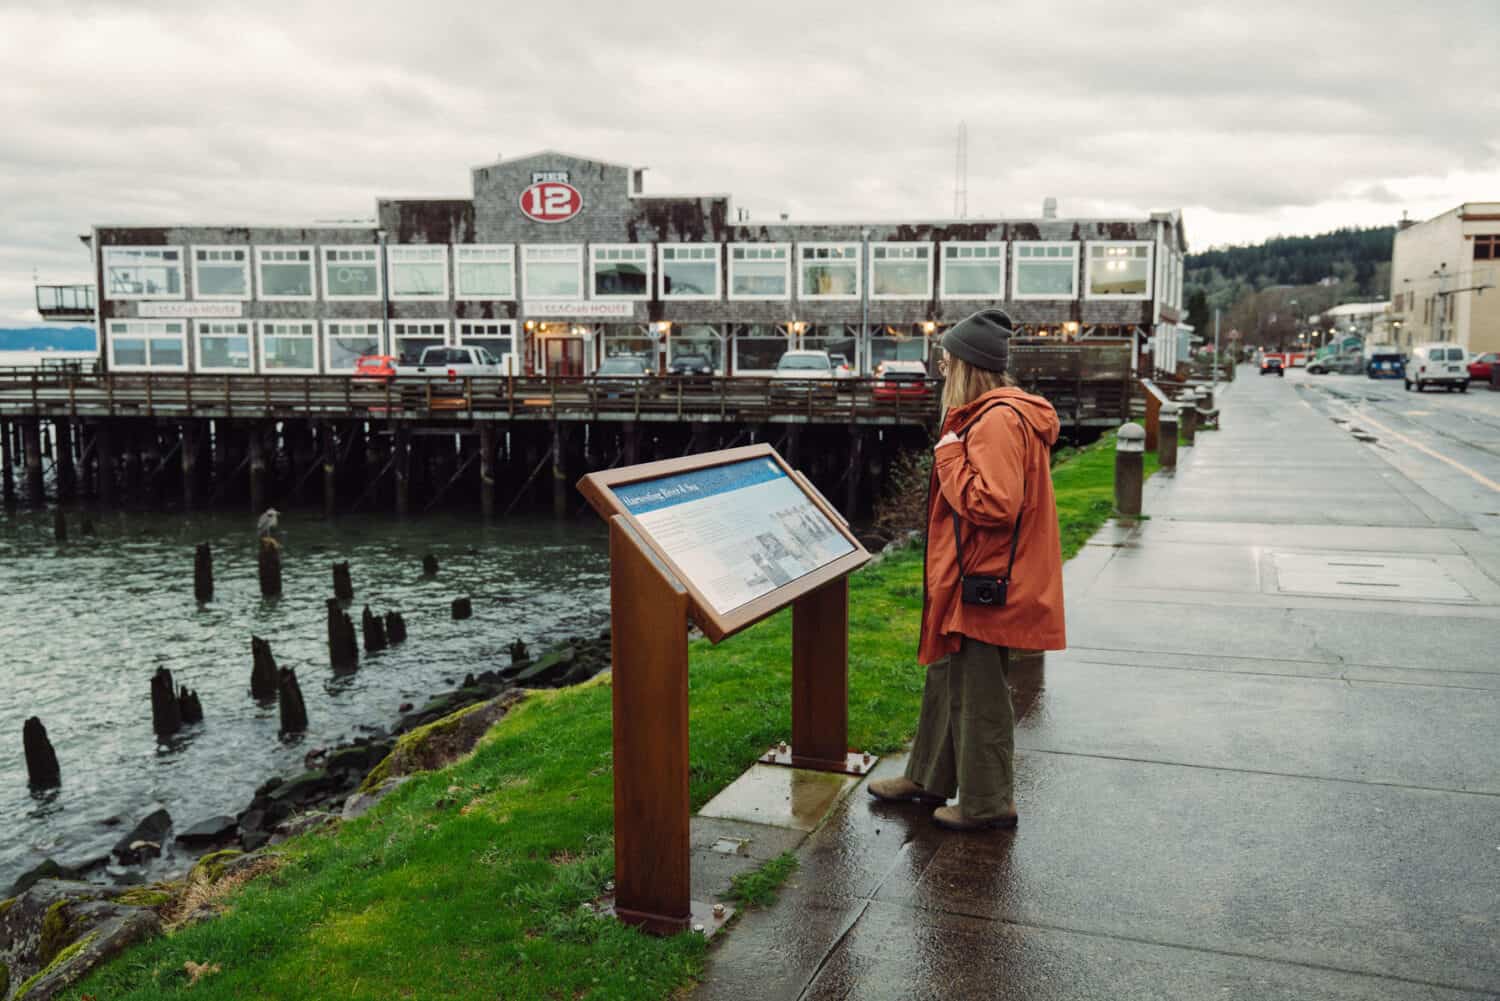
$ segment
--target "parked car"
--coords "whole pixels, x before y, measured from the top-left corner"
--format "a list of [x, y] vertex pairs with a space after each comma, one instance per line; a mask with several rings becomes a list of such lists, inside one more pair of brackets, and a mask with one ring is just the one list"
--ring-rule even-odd
[[1413, 348], [1404, 376], [1405, 389], [1411, 390], [1414, 386], [1419, 393], [1429, 386], [1439, 385], [1449, 390], [1457, 389], [1462, 392], [1467, 390], [1469, 379], [1464, 348], [1439, 342], [1420, 345]]
[[357, 360], [351, 381], [356, 385], [377, 386], [384, 386], [394, 381], [397, 375], [397, 357], [392, 355], [362, 355]]
[[1308, 373], [1313, 375], [1328, 374], [1332, 369], [1332, 359], [1316, 357], [1308, 361], [1305, 368]]
[[792, 350], [783, 354], [773, 372], [772, 395], [804, 397], [832, 392], [837, 378], [831, 357], [827, 352], [818, 350]]
[[653, 382], [653, 372], [647, 359], [637, 355], [619, 355], [604, 359], [595, 371], [594, 376], [604, 384], [603, 395], [605, 399], [617, 399], [639, 393]]
[[497, 376], [503, 374], [503, 363], [485, 348], [476, 346], [432, 346], [424, 349], [414, 366], [397, 365], [397, 376], [413, 375], [428, 378], [435, 376], [445, 376], [450, 381], [472, 376]]
[[872, 395], [878, 400], [911, 399], [928, 399], [933, 392], [925, 363], [918, 361], [891, 360], [879, 363], [876, 368]]
[[1261, 375], [1273, 374], [1284, 378], [1285, 372], [1282, 359], [1278, 356], [1268, 356], [1262, 359], [1260, 370]]
[[1383, 378], [1404, 378], [1405, 368], [1405, 357], [1400, 351], [1392, 346], [1373, 346], [1369, 351], [1365, 369], [1367, 377], [1372, 379]]
[[836, 378], [851, 378], [855, 375], [853, 369], [845, 355], [836, 353], [830, 353], [829, 358], [835, 374]]
[[1492, 370], [1495, 365], [1500, 362], [1500, 352], [1491, 352], [1479, 355], [1467, 366], [1468, 376], [1471, 381], [1489, 382], [1492, 378]]
[[714, 373], [714, 367], [711, 360], [705, 354], [689, 353], [683, 353], [675, 356], [668, 366], [668, 374], [672, 376], [692, 376], [711, 377]]

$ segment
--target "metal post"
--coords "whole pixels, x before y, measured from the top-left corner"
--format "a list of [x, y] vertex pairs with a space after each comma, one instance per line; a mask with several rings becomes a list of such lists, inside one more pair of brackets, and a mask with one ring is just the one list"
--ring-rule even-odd
[[1189, 446], [1194, 446], [1198, 415], [1196, 393], [1189, 391], [1182, 394], [1177, 401], [1179, 410], [1183, 443]]
[[1158, 446], [1157, 451], [1160, 468], [1165, 471], [1175, 470], [1178, 450], [1178, 408], [1172, 404], [1167, 404], [1161, 407], [1158, 419]]
[[1114, 480], [1116, 509], [1119, 514], [1127, 516], [1139, 516], [1142, 508], [1143, 470], [1145, 441], [1145, 431], [1140, 425], [1130, 422], [1121, 426], [1117, 434], [1116, 458]]

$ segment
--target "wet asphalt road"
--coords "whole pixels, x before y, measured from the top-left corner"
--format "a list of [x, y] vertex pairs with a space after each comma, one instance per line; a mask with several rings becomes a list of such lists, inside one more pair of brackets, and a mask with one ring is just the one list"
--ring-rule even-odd
[[[873, 805], [860, 789], [799, 847], [802, 866], [775, 907], [751, 913], [714, 945], [699, 999], [1164, 999], [1452, 1001], [1500, 997], [1500, 535], [1489, 512], [1500, 509], [1494, 441], [1472, 433], [1495, 424], [1497, 406], [1479, 395], [1403, 394], [1401, 387], [1337, 377], [1260, 378], [1246, 374], [1220, 396], [1224, 429], [1201, 434], [1175, 473], [1149, 482], [1144, 523], [1106, 526], [1065, 569], [1069, 648], [1012, 681], [1018, 709], [1017, 832], [979, 836], [938, 832], [920, 807]], [[753, 853], [768, 857], [788, 843], [786, 832], [740, 825]], [[694, 877], [701, 892], [714, 892], [706, 865]], [[883, 760], [876, 775], [897, 773], [901, 759]]]

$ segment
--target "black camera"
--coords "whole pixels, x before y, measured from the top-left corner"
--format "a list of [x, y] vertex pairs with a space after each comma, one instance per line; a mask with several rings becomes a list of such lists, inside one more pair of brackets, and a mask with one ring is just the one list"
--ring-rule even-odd
[[961, 579], [961, 596], [963, 604], [997, 607], [1005, 605], [1009, 583], [1006, 579], [982, 575], [963, 575]]

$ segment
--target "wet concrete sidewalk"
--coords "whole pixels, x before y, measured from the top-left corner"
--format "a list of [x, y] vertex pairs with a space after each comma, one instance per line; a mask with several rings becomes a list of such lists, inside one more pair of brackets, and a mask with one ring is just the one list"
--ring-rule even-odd
[[[1015, 683], [1020, 722], [1016, 833], [978, 836], [940, 833], [921, 808], [875, 805], [860, 788], [799, 848], [803, 863], [775, 907], [749, 914], [713, 947], [699, 999], [987, 998], [1452, 999], [1500, 996], [1500, 544], [1382, 462], [1362, 443], [1302, 402], [1285, 380], [1241, 379], [1221, 397], [1225, 430], [1200, 435], [1176, 476], [1151, 481], [1144, 524], [1107, 527], [1066, 569], [1070, 649]], [[901, 761], [886, 760], [876, 775], [899, 771]]]

